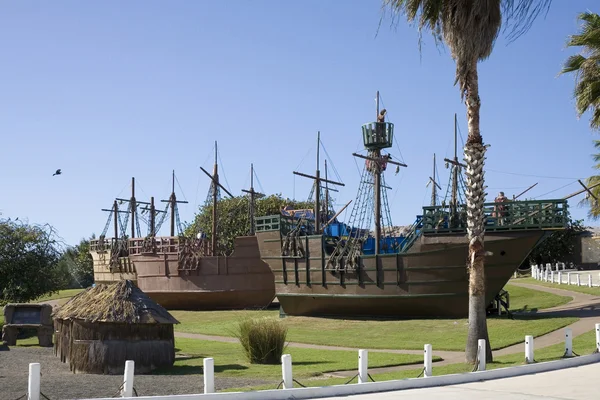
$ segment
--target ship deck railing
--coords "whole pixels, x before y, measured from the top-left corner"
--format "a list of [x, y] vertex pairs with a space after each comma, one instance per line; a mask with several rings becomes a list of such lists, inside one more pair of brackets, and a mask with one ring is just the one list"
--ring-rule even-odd
[[110, 238], [98, 239], [94, 239], [90, 240], [90, 251], [99, 252], [109, 251], [114, 247], [117, 242], [125, 242], [126, 249], [128, 244], [126, 239], [120, 238], [116, 238], [112, 237]]
[[[567, 227], [569, 218], [567, 200], [561, 199], [553, 199], [549, 200], [539, 200], [511, 201], [499, 203], [484, 203], [485, 231], [539, 230], [544, 229], [562, 229]], [[450, 206], [428, 206], [423, 208], [422, 233], [426, 234], [447, 233], [458, 233], [467, 232], [466, 205], [459, 205], [456, 212], [451, 211]]]
[[206, 238], [187, 238], [183, 239], [178, 236], [163, 236], [159, 237], [155, 237], [137, 238], [129, 239], [129, 255], [138, 255], [152, 253], [168, 253], [177, 254], [181, 251], [183, 247], [188, 247], [193, 251], [206, 255], [211, 254], [210, 247], [211, 246], [210, 241]]
[[[513, 201], [498, 203], [484, 203], [485, 231], [503, 231], [553, 229], [563, 229], [567, 227], [569, 218], [567, 200], [561, 199], [552, 199], [548, 200], [535, 200]], [[465, 205], [459, 205], [455, 213], [449, 206], [429, 206], [423, 207], [423, 215], [418, 217], [407, 233], [407, 238], [403, 244], [401, 251], [405, 251], [423, 234], [465, 233], [467, 226]], [[299, 220], [288, 216], [280, 215], [271, 215], [255, 218], [257, 232], [278, 231], [285, 235], [298, 225]], [[310, 232], [309, 228], [303, 232]]]

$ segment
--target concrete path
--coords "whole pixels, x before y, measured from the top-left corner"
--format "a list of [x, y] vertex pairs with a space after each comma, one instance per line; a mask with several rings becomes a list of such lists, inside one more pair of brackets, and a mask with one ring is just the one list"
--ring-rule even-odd
[[[600, 322], [600, 296], [596, 296], [562, 289], [548, 287], [532, 284], [528, 284], [511, 281], [511, 285], [517, 286], [563, 296], [569, 296], [574, 297], [572, 301], [566, 304], [559, 306], [534, 312], [524, 313], [519, 313], [519, 315], [529, 315], [553, 317], [576, 317], [580, 318], [578, 321], [568, 326], [572, 331], [573, 338], [594, 329], [595, 324]], [[564, 342], [564, 328], [563, 328], [535, 338], [535, 348], [541, 348]], [[524, 351], [523, 344], [518, 344], [495, 351], [494, 354], [500, 356]]]
[[[589, 365], [530, 375], [458, 385], [406, 390], [340, 397], [350, 400], [383, 400], [420, 399], [469, 400], [534, 400], [545, 399], [568, 400], [586, 400], [598, 398], [600, 390], [600, 382], [597, 378], [600, 374], [600, 364], [591, 364]], [[323, 398], [323, 400], [334, 399], [332, 398]]]

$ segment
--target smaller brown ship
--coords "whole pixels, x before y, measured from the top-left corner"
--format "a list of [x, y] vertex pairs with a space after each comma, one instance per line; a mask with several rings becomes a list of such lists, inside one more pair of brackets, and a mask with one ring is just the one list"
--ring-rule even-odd
[[[135, 267], [129, 258], [128, 241], [129, 238], [126, 233], [129, 222], [131, 223], [131, 238], [136, 237], [136, 228], [140, 233], [139, 218], [137, 211], [137, 204], [150, 204], [148, 203], [136, 201], [135, 194], [135, 178], [132, 178], [131, 185], [132, 192], [130, 199], [122, 199], [118, 198], [114, 200], [112, 208], [102, 210], [110, 213], [105, 226], [98, 239], [90, 240], [90, 253], [93, 260], [94, 282], [100, 284], [129, 280], [136, 282], [137, 277]], [[106, 236], [112, 222], [114, 230], [114, 236], [107, 238]], [[118, 206], [126, 201], [129, 205], [127, 210], [121, 210]], [[124, 213], [124, 221], [120, 218]]]
[[[178, 201], [175, 194], [175, 177], [173, 173], [173, 188], [170, 198], [164, 201], [169, 204], [171, 221], [169, 236], [155, 236], [155, 210], [153, 198], [149, 204], [150, 218], [150, 234], [144, 238], [133, 238], [128, 240], [128, 257], [137, 272], [137, 286], [154, 300], [168, 309], [209, 310], [228, 309], [260, 308], [269, 306], [275, 296], [274, 276], [268, 265], [261, 258], [257, 239], [254, 233], [252, 217], [248, 236], [236, 237], [232, 254], [226, 255], [218, 248], [218, 234], [217, 211], [221, 189], [230, 197], [234, 197], [219, 181], [217, 157], [217, 145], [215, 141], [215, 157], [214, 170], [212, 175], [200, 167], [211, 180], [210, 194], [212, 210], [212, 230], [210, 239], [202, 232], [193, 237], [185, 236], [179, 222], [177, 207]], [[252, 216], [254, 200], [259, 194], [254, 191], [252, 170], [251, 188], [243, 191], [249, 194], [251, 201], [250, 212]], [[176, 219], [178, 231], [176, 236]]]

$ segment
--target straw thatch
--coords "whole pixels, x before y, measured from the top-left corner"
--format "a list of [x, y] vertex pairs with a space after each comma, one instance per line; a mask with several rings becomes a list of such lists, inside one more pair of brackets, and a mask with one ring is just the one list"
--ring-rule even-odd
[[129, 280], [123, 280], [113, 284], [101, 284], [87, 289], [72, 298], [56, 312], [53, 314], [54, 318], [63, 319], [77, 319], [89, 322], [128, 323], [162, 323], [175, 324], [179, 323], [166, 309], [156, 303]]
[[167, 310], [153, 301], [130, 281], [125, 280], [117, 283], [97, 285], [75, 296], [53, 314], [56, 335], [55, 342], [55, 354], [59, 356], [63, 362], [68, 362], [73, 372], [116, 374], [123, 372], [126, 359], [135, 361], [135, 373], [145, 373], [161, 366], [171, 366], [175, 358], [173, 324], [179, 322], [169, 314]]

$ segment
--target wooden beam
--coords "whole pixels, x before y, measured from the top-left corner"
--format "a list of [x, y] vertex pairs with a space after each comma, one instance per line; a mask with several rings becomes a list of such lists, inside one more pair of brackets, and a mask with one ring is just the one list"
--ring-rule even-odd
[[336, 213], [323, 227], [323, 230], [331, 223], [347, 208], [352, 201], [351, 199], [347, 204]]
[[331, 188], [329, 188], [325, 186], [321, 186], [321, 189], [325, 189], [326, 190], [335, 192], [339, 192], [339, 190]]
[[327, 182], [327, 183], [341, 186], [345, 186], [345, 184], [338, 182], [330, 180], [327, 180], [323, 178], [318, 178], [314, 176], [298, 172], [294, 171], [293, 170], [293, 174], [301, 176], [315, 180], [317, 180], [320, 182]]
[[[143, 204], [150, 205], [150, 203], [149, 202], [145, 202], [137, 200], [134, 202], [137, 204]], [[119, 201], [130, 202], [131, 200], [132, 199], [127, 199], [117, 198], [115, 199]]]
[[430, 181], [440, 190], [442, 190], [442, 189], [438, 183], [431, 177], [429, 177]]
[[[353, 156], [368, 160], [375, 161], [381, 161], [375, 158], [361, 155], [356, 153], [352, 153]], [[406, 164], [390, 160], [387, 160], [386, 162], [391, 164], [403, 167], [407, 167], [407, 165]]]
[[444, 161], [454, 165], [456, 165], [460, 166], [464, 168], [468, 168], [467, 167], [466, 165], [461, 163], [457, 161], [452, 160], [445, 158], [444, 157]]
[[234, 196], [225, 188], [209, 173], [202, 167], [199, 168], [216, 184], [222, 189], [232, 198], [236, 197]]
[[589, 187], [586, 188], [588, 189], [584, 189], [573, 193], [563, 198], [565, 200], [566, 200], [577, 195], [582, 193], [586, 191], [587, 190], [591, 190], [591, 189], [600, 185], [600, 182], [597, 183]]
[[242, 193], [243, 192], [250, 194], [253, 194], [259, 198], [265, 197], [265, 194], [253, 191], [242, 189]]
[[528, 191], [537, 185], [539, 183], [536, 183], [532, 185], [524, 191], [519, 194], [518, 195], [513, 197], [513, 201], [515, 200]]
[[580, 180], [578, 178], [578, 181], [583, 188], [588, 192], [591, 197], [592, 197], [597, 201], [598, 201], [597, 197], [592, 193], [590, 189], [586, 187], [584, 183]]
[[[383, 185], [380, 185], [380, 187], [387, 189], [392, 189], [391, 187]], [[368, 184], [373, 185], [375, 184], [372, 182], [363, 181], [360, 183], [364, 183]]]

